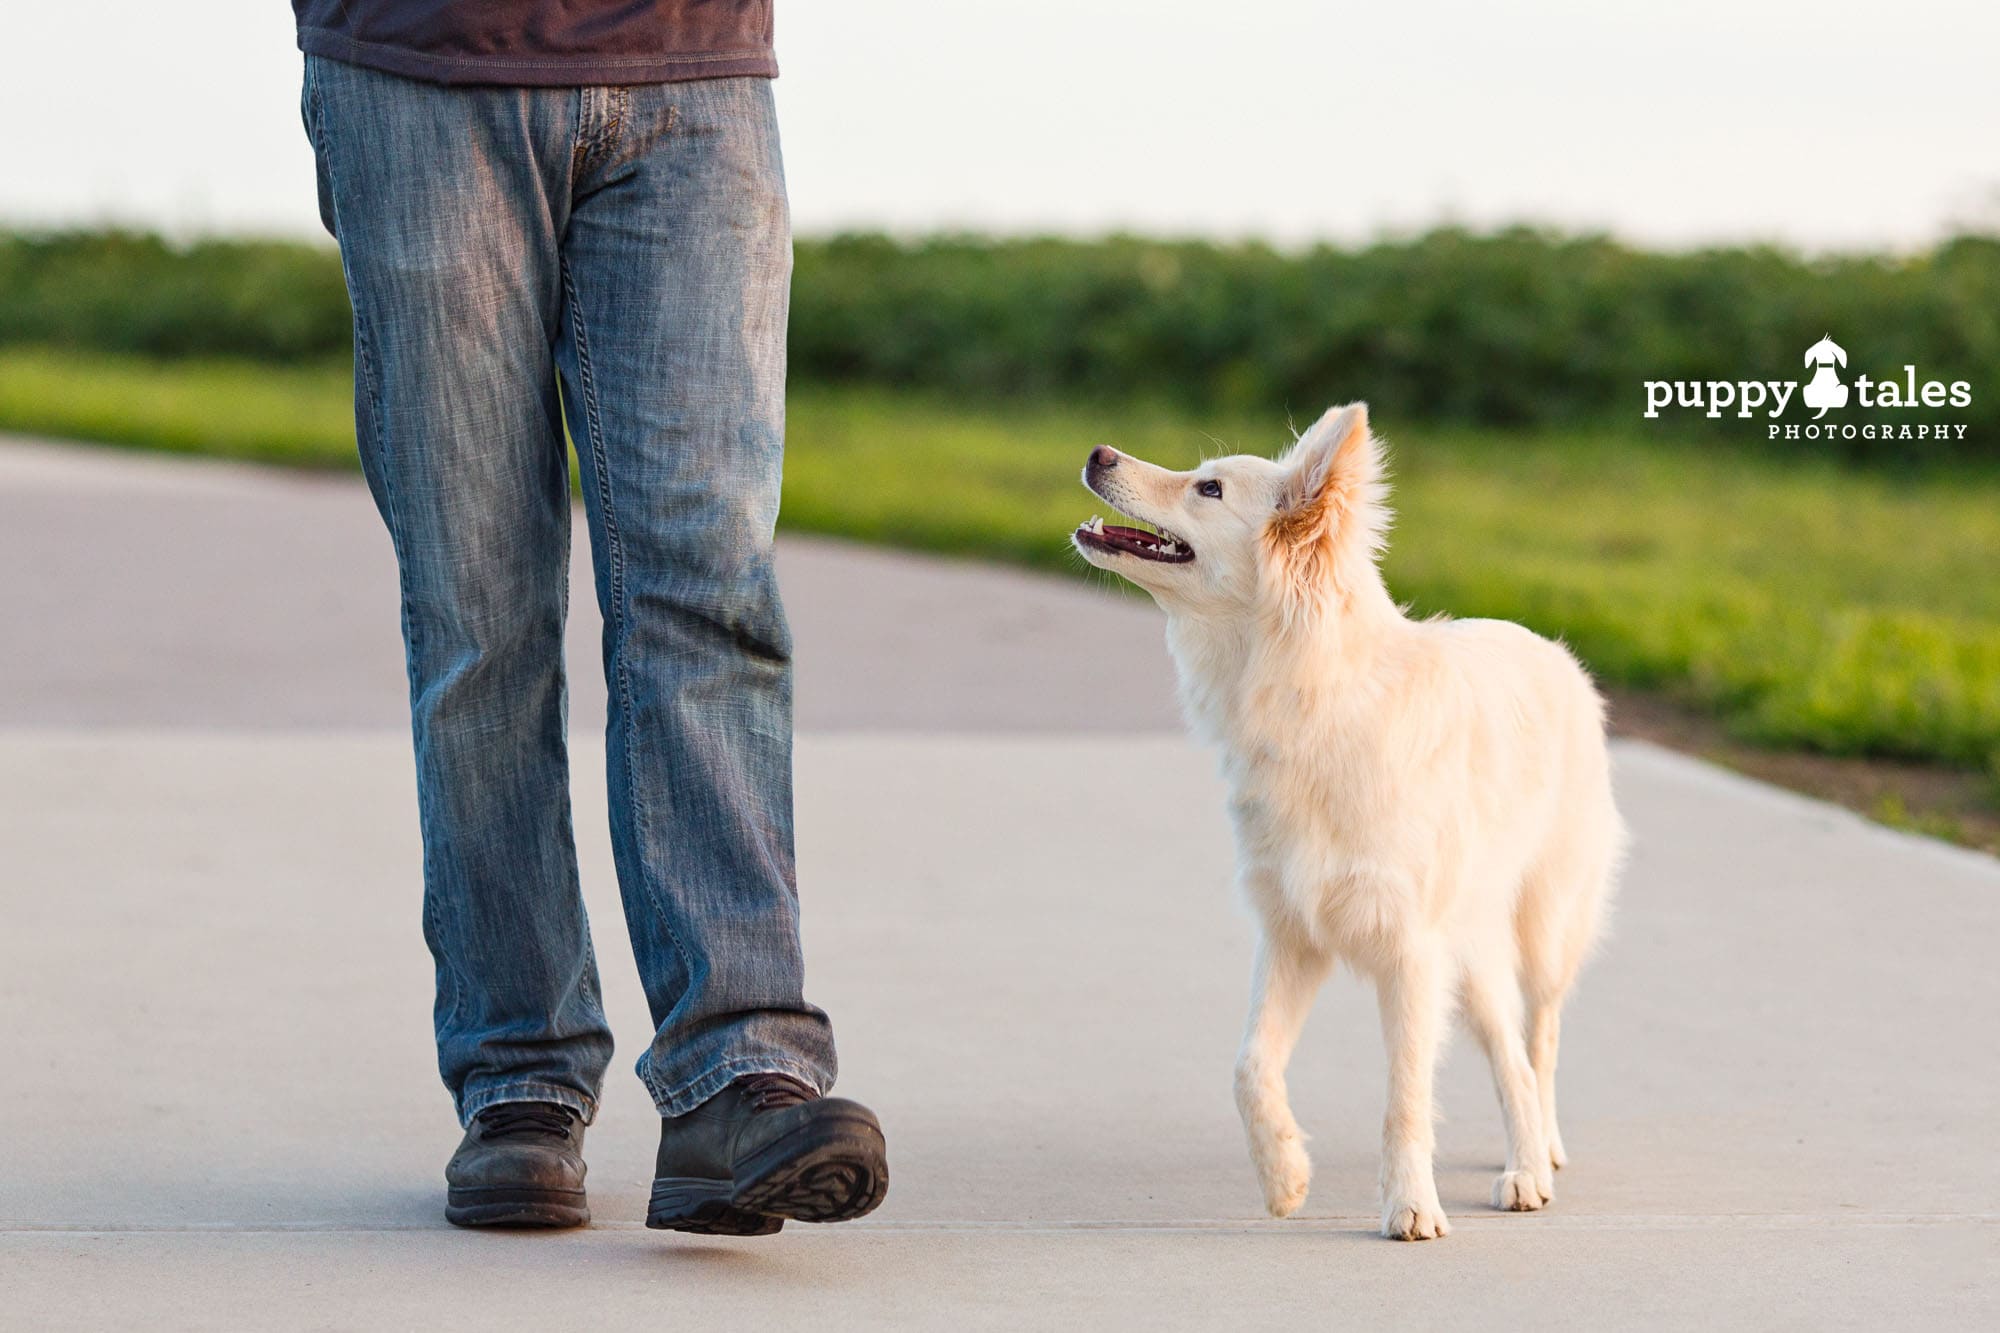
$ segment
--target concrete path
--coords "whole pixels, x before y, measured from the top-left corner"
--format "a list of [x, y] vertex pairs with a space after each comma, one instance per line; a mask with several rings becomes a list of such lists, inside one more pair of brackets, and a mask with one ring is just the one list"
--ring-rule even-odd
[[[463, 1233], [442, 1225], [437, 1172], [457, 1136], [428, 1047], [429, 965], [416, 926], [418, 854], [385, 543], [357, 484], [11, 445], [0, 456], [0, 1004], [0, 1328], [1245, 1327], [1286, 1322], [1447, 1327], [1968, 1327], [2000, 1319], [2000, 1075], [1989, 1052], [2000, 1007], [2000, 866], [1636, 743], [1618, 748], [1620, 796], [1640, 838], [1612, 941], [1565, 1024], [1565, 1134], [1575, 1158], [1546, 1214], [1502, 1216], [1484, 1206], [1501, 1147], [1498, 1110], [1469, 1043], [1447, 1065], [1439, 1185], [1457, 1230], [1444, 1243], [1399, 1247], [1372, 1234], [1383, 1067], [1370, 997], [1349, 977], [1329, 984], [1292, 1079], [1319, 1173], [1301, 1219], [1263, 1221], [1228, 1095], [1249, 938], [1227, 890], [1229, 848], [1211, 764], [1176, 734], [1156, 620], [1147, 608], [1069, 584], [796, 541], [783, 569], [801, 647], [800, 850], [814, 996], [836, 1015], [846, 1090], [879, 1106], [890, 1133], [896, 1182], [884, 1209], [861, 1223], [724, 1244], [640, 1228], [656, 1121], [627, 1067], [647, 1024], [621, 943], [596, 753], [578, 742], [577, 826], [612, 1018], [624, 1042], [591, 1143], [594, 1227], [554, 1237]], [[602, 704], [579, 684], [579, 723]]]
[[[0, 443], [0, 726], [407, 731], [406, 685], [394, 598], [396, 572], [387, 536], [358, 478], [292, 473], [91, 448]], [[797, 714], [800, 729], [1132, 731], [1176, 729], [1170, 673], [1149, 601], [1104, 596], [1076, 583], [823, 541], [786, 540], [780, 570], [798, 649]], [[579, 513], [569, 650], [575, 730], [596, 731], [604, 709], [598, 618]], [[1089, 688], [1108, 679], [1106, 649], [1116, 648], [1118, 689]]]

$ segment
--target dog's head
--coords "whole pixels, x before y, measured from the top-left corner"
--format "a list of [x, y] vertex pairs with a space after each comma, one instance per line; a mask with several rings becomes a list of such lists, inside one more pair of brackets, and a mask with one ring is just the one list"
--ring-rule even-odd
[[1370, 434], [1365, 403], [1331, 409], [1278, 461], [1245, 454], [1213, 460], [1187, 472], [1173, 472], [1102, 445], [1092, 451], [1083, 473], [1084, 486], [1122, 513], [1155, 530], [1107, 524], [1096, 517], [1074, 531], [1072, 542], [1087, 561], [1142, 586], [1171, 613], [1208, 616], [1242, 615], [1265, 608], [1291, 621], [1379, 579], [1375, 566], [1390, 519], [1380, 443]]

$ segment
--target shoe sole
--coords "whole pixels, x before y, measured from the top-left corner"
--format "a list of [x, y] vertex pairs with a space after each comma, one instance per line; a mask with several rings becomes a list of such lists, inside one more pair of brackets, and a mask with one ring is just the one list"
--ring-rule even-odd
[[568, 1228], [586, 1225], [591, 1219], [584, 1191], [486, 1187], [449, 1189], [445, 1216], [452, 1225], [471, 1228]]
[[654, 1181], [646, 1224], [650, 1228], [717, 1236], [757, 1236], [773, 1234], [781, 1229], [785, 1218], [746, 1211], [733, 1205], [734, 1184], [729, 1180], [664, 1177]]
[[886, 1197], [888, 1178], [885, 1143], [879, 1126], [871, 1118], [844, 1116], [813, 1121], [769, 1145], [739, 1165], [735, 1181], [663, 1178], [655, 1182], [647, 1227], [715, 1235], [765, 1236], [779, 1231], [786, 1219], [816, 1224], [852, 1220], [873, 1211]]

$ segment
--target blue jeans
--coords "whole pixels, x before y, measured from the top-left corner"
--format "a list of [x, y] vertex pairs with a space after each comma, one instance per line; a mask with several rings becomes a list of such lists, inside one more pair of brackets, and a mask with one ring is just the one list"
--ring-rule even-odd
[[579, 886], [568, 792], [563, 634], [572, 506], [564, 420], [577, 446], [604, 635], [611, 832], [628, 930], [657, 1031], [636, 1068], [663, 1115], [685, 1112], [746, 1072], [783, 1072], [825, 1091], [836, 1064], [827, 1016], [804, 999], [794, 866], [791, 776], [791, 644], [772, 565], [781, 473], [791, 236], [770, 82], [761, 78], [574, 89], [440, 86], [308, 56], [301, 109], [317, 155], [322, 216], [338, 240], [354, 312], [357, 435], [365, 473], [398, 555], [424, 853], [423, 929], [436, 963], [435, 1026], [441, 1071], [463, 1122], [495, 1102], [546, 1099], [592, 1117], [612, 1048]]

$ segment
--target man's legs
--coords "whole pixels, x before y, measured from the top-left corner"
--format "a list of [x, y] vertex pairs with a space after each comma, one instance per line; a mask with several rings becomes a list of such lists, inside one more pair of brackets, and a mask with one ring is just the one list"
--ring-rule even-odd
[[774, 578], [773, 536], [781, 479], [790, 235], [770, 82], [752, 78], [581, 91], [573, 209], [561, 247], [562, 318], [557, 352], [591, 527], [610, 701], [607, 743], [613, 841], [628, 925], [657, 1031], [637, 1068], [663, 1115], [682, 1115], [747, 1073], [786, 1073], [822, 1093], [834, 1080], [835, 1056], [827, 1017], [804, 999], [793, 854], [790, 639]]
[[789, 233], [768, 81], [733, 80], [629, 89], [447, 89], [312, 59], [304, 109], [320, 158], [323, 207], [341, 243], [356, 312], [357, 401], [363, 460], [401, 565], [426, 858], [426, 932], [438, 961], [439, 1060], [469, 1128], [448, 1173], [456, 1221], [570, 1224], [584, 1219], [580, 1140], [564, 1107], [590, 1115], [609, 1050], [576, 880], [566, 789], [561, 651], [568, 500], [553, 367], [581, 454], [606, 637], [612, 832], [628, 923], [658, 1032], [638, 1068], [664, 1115], [650, 1226], [764, 1235], [788, 1219], [839, 1221], [877, 1206], [888, 1181], [881, 1127], [863, 1106], [821, 1096], [835, 1075], [829, 1024], [804, 998], [792, 849], [790, 647], [771, 562], [781, 463]]
[[551, 348], [562, 305], [557, 243], [567, 220], [576, 99], [568, 90], [449, 89], [309, 56], [303, 110], [319, 159], [323, 214], [339, 240], [355, 312], [357, 424], [364, 470], [395, 544], [400, 569], [425, 863], [424, 929], [437, 965], [435, 1022], [441, 1072], [464, 1123], [497, 1102], [556, 1102], [590, 1119], [611, 1048], [578, 884], [568, 796], [562, 652], [570, 499]]

